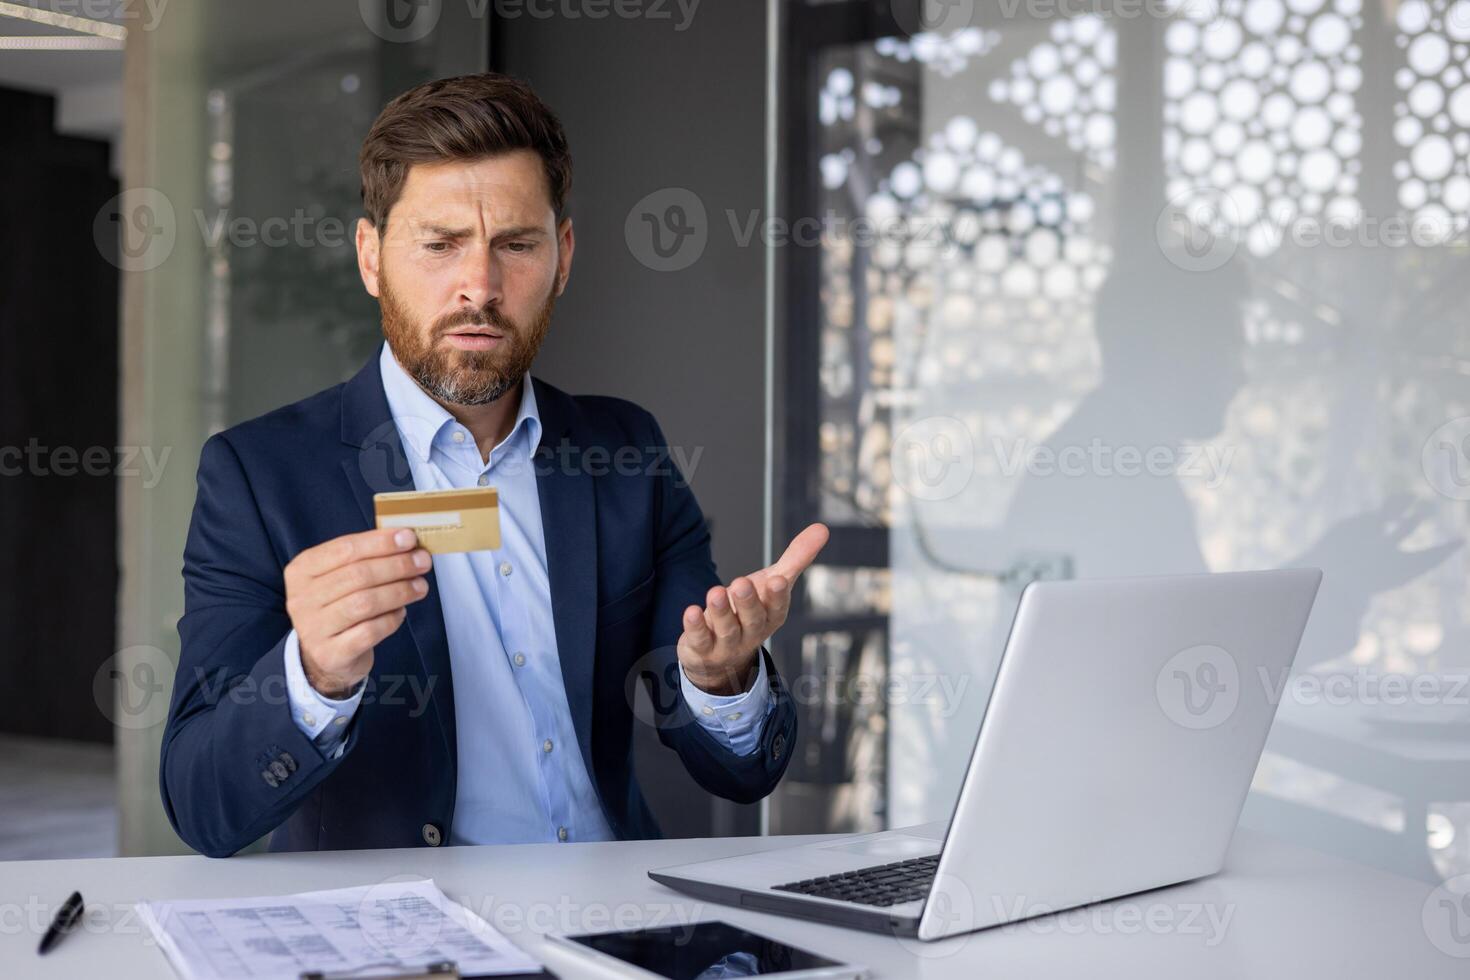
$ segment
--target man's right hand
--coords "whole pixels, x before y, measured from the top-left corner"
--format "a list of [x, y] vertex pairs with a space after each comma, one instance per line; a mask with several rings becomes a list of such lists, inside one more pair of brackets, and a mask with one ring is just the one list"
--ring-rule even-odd
[[415, 547], [417, 537], [412, 530], [385, 528], [341, 536], [300, 552], [284, 569], [287, 613], [297, 634], [304, 673], [311, 686], [327, 698], [344, 699], [371, 670], [374, 646], [395, 631], [405, 619], [407, 604], [423, 598], [429, 589], [424, 575], [433, 564], [429, 552]]

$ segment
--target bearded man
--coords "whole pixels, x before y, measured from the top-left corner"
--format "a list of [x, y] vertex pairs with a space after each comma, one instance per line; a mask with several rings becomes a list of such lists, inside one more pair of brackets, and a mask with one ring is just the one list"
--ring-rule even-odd
[[[773, 790], [794, 751], [797, 713], [764, 644], [786, 618], [793, 583], [828, 539], [821, 524], [802, 531], [774, 565], [722, 584], [715, 572], [706, 522], [652, 415], [621, 398], [571, 396], [528, 374], [571, 273], [575, 235], [566, 210], [572, 163], [561, 124], [524, 82], [489, 73], [431, 81], [394, 99], [377, 118], [360, 151], [363, 209], [354, 240], [362, 282], [380, 304], [384, 344], [351, 380], [210, 437], [201, 452], [196, 501], [184, 555], [185, 612], [179, 623], [181, 653], [162, 750], [160, 778], [165, 810], [181, 838], [205, 855], [228, 856], [268, 833], [273, 851], [648, 838], [659, 833], [632, 771], [633, 726], [649, 722], [701, 786], [734, 802], [754, 802]], [[375, 527], [375, 493], [496, 488], [500, 546], [431, 554], [410, 528]], [[652, 713], [635, 718], [633, 691], [639, 682], [650, 690]]]

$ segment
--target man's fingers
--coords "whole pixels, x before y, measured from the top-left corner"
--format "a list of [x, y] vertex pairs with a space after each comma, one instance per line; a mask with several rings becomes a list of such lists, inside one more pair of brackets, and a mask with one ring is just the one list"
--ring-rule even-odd
[[[386, 612], [357, 624], [327, 641], [330, 655], [340, 656], [345, 660], [354, 661], [397, 630], [406, 616], [406, 609], [401, 607]], [[351, 666], [349, 661], [340, 666], [344, 668]]]
[[770, 568], [771, 572], [784, 576], [788, 582], [798, 577], [815, 559], [830, 537], [830, 532], [824, 524], [814, 523], [806, 528], [795, 537], [780, 557]]
[[741, 629], [740, 622], [732, 606], [726, 589], [721, 586], [715, 586], [708, 591], [705, 617], [709, 628], [718, 640], [730, 640], [739, 636]]
[[354, 592], [395, 581], [425, 575], [432, 566], [432, 558], [428, 551], [416, 548], [412, 551], [393, 554], [383, 557], [356, 561], [328, 572], [320, 577], [308, 597], [319, 605], [325, 606]]
[[767, 612], [753, 584], [748, 578], [740, 577], [734, 580], [728, 590], [742, 630], [750, 637], [763, 637], [767, 619]]
[[683, 618], [684, 638], [687, 647], [691, 652], [704, 655], [713, 649], [715, 639], [706, 622], [703, 610], [698, 605], [692, 605], [686, 608]]
[[319, 576], [353, 561], [384, 556], [410, 550], [416, 543], [416, 534], [409, 528], [381, 528], [342, 536], [302, 551], [295, 559], [302, 571], [311, 576]]
[[355, 592], [325, 607], [322, 611], [323, 616], [320, 627], [327, 635], [332, 636], [347, 631], [358, 624], [369, 620], [423, 598], [427, 591], [427, 581], [422, 578], [397, 581]]

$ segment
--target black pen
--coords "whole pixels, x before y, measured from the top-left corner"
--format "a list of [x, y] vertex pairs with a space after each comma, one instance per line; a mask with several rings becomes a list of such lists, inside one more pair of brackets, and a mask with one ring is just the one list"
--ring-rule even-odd
[[38, 954], [45, 954], [51, 949], [68, 933], [74, 928], [83, 911], [83, 900], [80, 892], [73, 892], [58, 910], [52, 922], [40, 943]]

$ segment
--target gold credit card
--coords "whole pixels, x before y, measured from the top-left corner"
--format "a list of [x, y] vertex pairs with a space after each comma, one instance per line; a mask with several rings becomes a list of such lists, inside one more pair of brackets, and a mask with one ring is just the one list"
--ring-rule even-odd
[[501, 545], [497, 489], [493, 487], [459, 490], [409, 491], [374, 494], [376, 527], [407, 527], [416, 531], [419, 546], [434, 554], [498, 549]]

